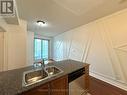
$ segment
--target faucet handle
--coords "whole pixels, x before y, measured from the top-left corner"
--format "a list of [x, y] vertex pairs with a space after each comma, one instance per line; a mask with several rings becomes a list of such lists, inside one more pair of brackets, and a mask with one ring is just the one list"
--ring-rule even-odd
[[42, 59], [37, 59], [39, 60], [35, 60], [34, 65], [35, 67], [39, 67], [44, 65], [44, 60]]

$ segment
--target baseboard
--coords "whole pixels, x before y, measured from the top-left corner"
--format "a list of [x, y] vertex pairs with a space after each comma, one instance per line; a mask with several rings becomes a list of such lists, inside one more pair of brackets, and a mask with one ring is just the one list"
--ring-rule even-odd
[[112, 85], [122, 89], [126, 91], [127, 91], [127, 83], [122, 82], [114, 79], [112, 78], [108, 78], [106, 75], [106, 78], [103, 74], [103, 77], [101, 74], [90, 72], [90, 76], [92, 76], [103, 81], [108, 83]]

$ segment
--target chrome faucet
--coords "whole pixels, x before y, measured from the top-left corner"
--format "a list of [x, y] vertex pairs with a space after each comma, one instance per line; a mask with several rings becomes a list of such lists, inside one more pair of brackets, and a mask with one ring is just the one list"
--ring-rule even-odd
[[40, 60], [36, 61], [38, 60], [36, 60], [33, 65], [35, 68], [40, 67], [45, 67], [44, 59]]
[[41, 66], [45, 67], [45, 63], [44, 59], [42, 59]]

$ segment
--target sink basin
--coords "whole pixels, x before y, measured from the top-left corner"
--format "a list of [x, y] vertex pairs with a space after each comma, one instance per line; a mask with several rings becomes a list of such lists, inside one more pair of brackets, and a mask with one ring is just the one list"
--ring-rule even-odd
[[43, 70], [42, 68], [37, 70], [32, 70], [24, 72], [23, 81], [23, 86], [25, 86], [25, 87], [39, 82], [52, 77], [53, 76], [55, 76], [63, 72], [62, 70], [54, 66], [47, 66], [49, 67], [45, 67]]
[[43, 71], [45, 70], [39, 69], [41, 70], [35, 70], [37, 71], [34, 70], [25, 72], [24, 75], [24, 80], [25, 86], [31, 85], [35, 83], [39, 82], [47, 78], [48, 78], [48, 76], [47, 72]]
[[53, 76], [58, 74], [63, 72], [62, 71], [62, 70], [54, 66], [49, 66], [45, 68], [45, 71], [50, 75], [48, 76]]

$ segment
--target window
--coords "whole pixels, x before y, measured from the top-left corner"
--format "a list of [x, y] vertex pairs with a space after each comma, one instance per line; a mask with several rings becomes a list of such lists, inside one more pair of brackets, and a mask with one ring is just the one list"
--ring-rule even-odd
[[34, 58], [35, 60], [42, 59], [48, 59], [49, 53], [49, 40], [39, 39], [34, 39]]

